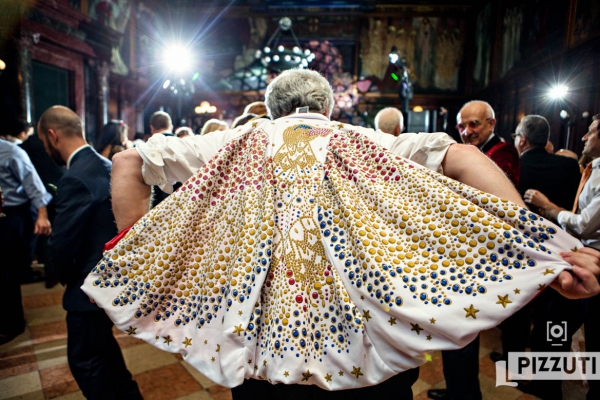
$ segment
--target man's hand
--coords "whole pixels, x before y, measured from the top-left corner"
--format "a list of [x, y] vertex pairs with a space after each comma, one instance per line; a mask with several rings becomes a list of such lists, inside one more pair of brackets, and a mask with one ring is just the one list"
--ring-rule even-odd
[[537, 190], [532, 189], [528, 189], [524, 195], [524, 200], [525, 202], [541, 208], [547, 208], [551, 205], [553, 205], [547, 197], [541, 192]]
[[589, 248], [580, 248], [577, 252], [561, 253], [563, 259], [573, 265], [573, 271], [564, 271], [558, 275], [556, 279], [551, 284], [550, 286], [567, 298], [574, 299], [580, 299], [589, 298], [594, 296], [600, 294], [600, 285], [598, 279], [600, 275], [600, 252]]
[[47, 215], [47, 211], [46, 207], [42, 207], [38, 209], [38, 217], [35, 223], [34, 234], [39, 235], [50, 235], [52, 230], [51, 228], [51, 224], [49, 220]]
[[531, 204], [540, 208], [540, 212], [543, 216], [547, 218], [556, 220], [560, 212], [564, 210], [564, 209], [551, 202], [543, 193], [537, 190], [533, 189], [528, 189], [523, 196], [526, 203]]

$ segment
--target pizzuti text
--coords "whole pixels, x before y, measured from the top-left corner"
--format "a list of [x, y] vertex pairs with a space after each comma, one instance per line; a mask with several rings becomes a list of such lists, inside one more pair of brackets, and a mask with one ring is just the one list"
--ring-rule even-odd
[[599, 367], [600, 353], [594, 352], [583, 353], [561, 352], [534, 352], [530, 353], [520, 352], [510, 352], [508, 355], [508, 377], [510, 380], [521, 379], [546, 380], [560, 380], [564, 379], [573, 380], [596, 380], [600, 379]]

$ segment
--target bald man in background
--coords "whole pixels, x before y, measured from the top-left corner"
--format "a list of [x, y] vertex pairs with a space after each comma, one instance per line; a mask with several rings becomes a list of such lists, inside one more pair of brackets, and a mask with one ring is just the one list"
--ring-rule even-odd
[[66, 288], [63, 298], [63, 306], [67, 313], [67, 347], [69, 367], [84, 396], [88, 399], [142, 399], [136, 383], [127, 369], [119, 346], [112, 333], [113, 324], [102, 309], [90, 300], [80, 288], [87, 275], [101, 258], [104, 244], [112, 239], [117, 233], [111, 206], [110, 188], [111, 162], [100, 155], [86, 143], [81, 121], [75, 113], [66, 107], [54, 106], [43, 113], [38, 124], [38, 134], [46, 151], [58, 165], [66, 165], [66, 172], [58, 183], [55, 228], [48, 241], [49, 259], [46, 265]]
[[396, 108], [392, 107], [388, 107], [383, 109], [377, 113], [374, 122], [376, 131], [378, 129], [386, 133], [390, 134], [394, 136], [398, 136], [402, 133], [403, 127], [403, 116], [400, 110]]

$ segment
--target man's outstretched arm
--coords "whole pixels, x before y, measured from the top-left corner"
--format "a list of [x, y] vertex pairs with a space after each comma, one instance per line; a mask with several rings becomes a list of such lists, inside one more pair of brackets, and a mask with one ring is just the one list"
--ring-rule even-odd
[[526, 207], [518, 192], [500, 168], [474, 146], [457, 144], [453, 144], [448, 149], [442, 163], [444, 175], [480, 190], [511, 201], [516, 204], [522, 207]]
[[149, 211], [150, 198], [151, 194], [151, 187], [144, 182], [142, 174], [142, 159], [135, 149], [131, 149], [115, 154], [112, 160], [113, 165], [112, 170], [111, 182], [112, 202], [113, 211], [119, 232], [131, 226]]

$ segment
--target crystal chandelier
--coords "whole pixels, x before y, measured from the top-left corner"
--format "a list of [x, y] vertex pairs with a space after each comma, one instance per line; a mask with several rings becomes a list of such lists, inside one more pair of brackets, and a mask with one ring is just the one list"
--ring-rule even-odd
[[[256, 54], [256, 58], [260, 60], [263, 65], [268, 68], [275, 71], [280, 71], [293, 68], [306, 68], [311, 61], [316, 57], [309, 49], [302, 50], [295, 34], [292, 28], [292, 22], [290, 18], [284, 17], [279, 20], [279, 25], [277, 29], [268, 41], [265, 47], [261, 50], [257, 50]], [[290, 49], [279, 43], [283, 33], [287, 31], [291, 32], [295, 45]]]

